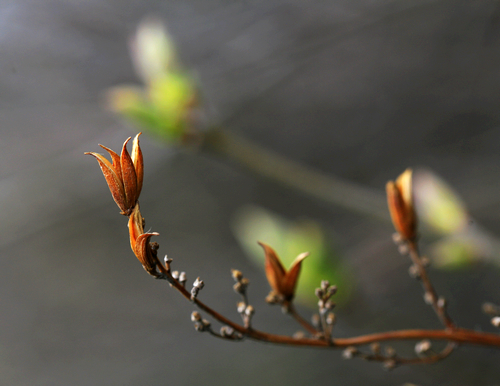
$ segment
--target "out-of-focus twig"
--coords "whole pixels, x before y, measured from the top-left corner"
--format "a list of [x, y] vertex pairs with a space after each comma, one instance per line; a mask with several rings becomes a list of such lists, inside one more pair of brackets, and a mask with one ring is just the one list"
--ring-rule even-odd
[[387, 211], [384, 196], [376, 190], [319, 172], [300, 163], [278, 154], [236, 134], [220, 129], [212, 129], [206, 134], [201, 148], [206, 151], [230, 159], [258, 175], [265, 177], [330, 204], [342, 207], [364, 215], [370, 216], [386, 222], [390, 221]]

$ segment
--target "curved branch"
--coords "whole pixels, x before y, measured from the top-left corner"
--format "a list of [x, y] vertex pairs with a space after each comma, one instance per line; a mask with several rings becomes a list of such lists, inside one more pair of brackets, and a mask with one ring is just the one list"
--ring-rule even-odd
[[288, 336], [272, 334], [245, 327], [236, 323], [225, 317], [198, 299], [191, 299], [191, 294], [179, 281], [173, 278], [169, 271], [158, 260], [158, 266], [162, 274], [161, 278], [166, 280], [187, 299], [193, 302], [199, 308], [221, 323], [229, 326], [246, 337], [255, 340], [271, 343], [295, 346], [299, 346], [341, 348], [352, 346], [356, 346], [385, 341], [404, 340], [421, 340], [425, 339], [436, 340], [443, 340], [452, 342], [486, 346], [500, 348], [500, 335], [492, 333], [488, 333], [459, 328], [444, 330], [434, 330], [416, 329], [400, 330], [376, 333], [347, 338], [334, 338], [329, 342], [324, 340], [312, 338], [296, 338]]

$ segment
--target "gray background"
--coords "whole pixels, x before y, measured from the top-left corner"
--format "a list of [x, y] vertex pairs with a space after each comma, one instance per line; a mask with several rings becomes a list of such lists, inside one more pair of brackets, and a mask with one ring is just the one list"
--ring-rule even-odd
[[[227, 128], [313, 167], [380, 190], [408, 165], [425, 166], [444, 176], [463, 196], [475, 218], [495, 234], [500, 234], [500, 114], [500, 3], [496, 1], [388, 1], [349, 0], [337, 1], [95, 0], [1, 0], [0, 5], [0, 295], [0, 385], [282, 385], [400, 385], [407, 381], [422, 385], [500, 385], [499, 351], [470, 347], [462, 348], [446, 361], [432, 366], [404, 367], [387, 374], [379, 364], [341, 360], [339, 352], [279, 347], [252, 342], [226, 343], [195, 332], [188, 318], [193, 308], [165, 285], [148, 277], [130, 252], [125, 218], [119, 216], [95, 161], [82, 152], [98, 150], [97, 142], [118, 150], [124, 139], [136, 131], [102, 109], [102, 92], [110, 86], [138, 81], [129, 60], [126, 41], [143, 15], [154, 14], [166, 21], [185, 62], [195, 70], [214, 114]], [[345, 336], [392, 328], [439, 327], [433, 313], [422, 303], [420, 287], [407, 277], [407, 261], [398, 255], [390, 240], [391, 227], [314, 200], [248, 174], [233, 165], [199, 155], [180, 153], [156, 144], [153, 139], [142, 136], [147, 171], [140, 205], [150, 227], [159, 232], [160, 252], [175, 258], [176, 268], [186, 270], [190, 281], [200, 274], [206, 283], [202, 298], [237, 320], [229, 268], [240, 268], [252, 281], [250, 297], [257, 308], [255, 323], [261, 329], [292, 334], [296, 326], [276, 309], [262, 303], [268, 288], [262, 272], [249, 263], [228, 228], [233, 212], [245, 203], [256, 203], [292, 219], [306, 215], [325, 224], [359, 280], [356, 300], [337, 314], [340, 320], [336, 335]], [[461, 326], [490, 330], [488, 318], [480, 314], [481, 301], [499, 302], [497, 268], [481, 263], [465, 272], [432, 272], [439, 291], [450, 300], [450, 311]]]

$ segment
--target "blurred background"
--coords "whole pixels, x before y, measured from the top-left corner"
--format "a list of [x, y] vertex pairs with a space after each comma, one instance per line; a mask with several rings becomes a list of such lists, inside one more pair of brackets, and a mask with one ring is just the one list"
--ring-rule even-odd
[[[229, 343], [195, 332], [189, 317], [193, 307], [167, 286], [146, 274], [130, 250], [125, 217], [121, 217], [95, 161], [82, 153], [99, 150], [98, 142], [118, 151], [124, 140], [142, 129], [104, 108], [105, 91], [122, 84], [142, 85], [131, 61], [128, 42], [145, 16], [152, 15], [166, 23], [185, 67], [200, 86], [209, 119], [242, 136], [301, 163], [376, 191], [383, 203], [384, 184], [410, 166], [418, 169], [424, 182], [439, 174], [455, 191], [444, 194], [446, 204], [460, 195], [468, 211], [459, 202], [450, 210], [462, 224], [423, 229], [423, 251], [459, 251], [463, 260], [435, 264], [430, 272], [438, 291], [448, 299], [450, 314], [461, 327], [494, 331], [480, 307], [485, 300], [500, 304], [497, 237], [500, 233], [500, 3], [496, 0], [470, 1], [395, 1], [341, 0], [337, 1], [93, 0], [0, 0], [0, 206], [2, 210], [0, 229], [0, 385], [273, 385], [405, 385], [498, 385], [498, 350], [464, 346], [437, 365], [404, 367], [386, 373], [378, 363], [341, 360], [341, 352], [272, 346], [252, 341]], [[277, 308], [263, 303], [269, 289], [262, 270], [249, 256], [244, 238], [253, 235], [249, 220], [281, 224], [276, 233], [306, 223], [318, 232], [301, 240], [306, 251], [326, 245], [332, 260], [323, 278], [339, 284], [336, 336], [342, 337], [391, 329], [441, 327], [431, 309], [423, 303], [421, 285], [408, 277], [408, 259], [399, 255], [391, 239], [393, 230], [389, 222], [323, 202], [246, 171], [234, 162], [170, 146], [157, 136], [146, 133], [140, 138], [146, 165], [141, 207], [148, 228], [159, 232], [160, 254], [174, 258], [174, 269], [186, 270], [189, 284], [199, 275], [206, 282], [200, 298], [238, 322], [230, 269], [239, 268], [251, 281], [249, 299], [256, 308], [254, 327], [267, 331], [292, 335], [298, 327]], [[460, 239], [461, 231], [474, 239], [473, 248], [462, 248], [446, 241]], [[396, 346], [401, 354], [412, 354], [412, 344]], [[304, 303], [299, 309], [305, 316], [315, 312]], [[282, 257], [288, 253], [283, 244], [274, 246]], [[306, 261], [318, 269], [313, 253]]]

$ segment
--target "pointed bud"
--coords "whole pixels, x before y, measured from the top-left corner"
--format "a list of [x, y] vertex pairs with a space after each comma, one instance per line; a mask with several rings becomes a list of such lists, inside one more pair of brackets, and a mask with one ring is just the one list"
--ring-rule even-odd
[[[98, 162], [105, 179], [107, 183], [113, 198], [116, 203], [123, 213], [127, 210], [126, 203], [126, 199], [123, 184], [121, 177], [121, 170], [120, 170], [109, 162], [105, 157], [100, 154], [92, 152], [86, 152], [85, 154], [91, 155], [96, 158]], [[101, 145], [104, 149], [108, 150], [108, 149]], [[109, 149], [110, 153], [112, 151]]]
[[265, 252], [265, 271], [267, 279], [272, 289], [277, 293], [282, 295], [282, 285], [286, 272], [278, 257], [273, 249], [269, 246], [263, 243], [258, 242], [263, 248]]
[[137, 202], [142, 187], [143, 171], [143, 164], [142, 153], [139, 146], [138, 135], [134, 138], [133, 151], [133, 157], [130, 156], [126, 147], [131, 138], [129, 137], [123, 145], [121, 154], [120, 156], [112, 150], [102, 145], [99, 145], [111, 155], [112, 163], [100, 154], [92, 152], [87, 152], [84, 154], [92, 155], [98, 161], [113, 198], [121, 210], [121, 213], [127, 216], [131, 214]]
[[143, 157], [141, 149], [139, 145], [139, 137], [143, 132], [137, 134], [133, 141], [131, 157], [135, 169], [137, 180], [137, 199], [141, 192], [143, 183], [144, 171], [144, 166]]
[[263, 247], [265, 254], [265, 270], [268, 281], [273, 291], [284, 299], [284, 303], [287, 303], [293, 299], [301, 268], [302, 261], [310, 254], [308, 252], [300, 254], [294, 261], [288, 271], [286, 271], [275, 251], [269, 246], [260, 242], [258, 243]]
[[404, 173], [399, 176], [395, 182], [389, 181], [386, 186], [387, 197], [390, 214], [394, 226], [398, 233], [406, 240], [411, 241], [415, 239], [417, 227], [417, 220], [413, 204], [412, 179], [412, 169], [407, 169]]
[[131, 249], [135, 252], [136, 241], [139, 236], [144, 233], [143, 228], [143, 219], [139, 209], [139, 203], [134, 208], [129, 218], [129, 222], [128, 223], [130, 239]]
[[126, 147], [131, 138], [129, 137], [123, 144], [122, 150], [120, 158], [122, 177], [126, 199], [127, 207], [131, 207], [135, 206], [136, 201], [138, 197], [137, 192], [137, 177], [134, 166], [133, 162], [128, 151]]
[[145, 270], [151, 275], [157, 277], [159, 275], [156, 269], [157, 260], [149, 242], [151, 237], [159, 235], [160, 233], [152, 232], [150, 233], [145, 233], [141, 235], [137, 238], [134, 252], [136, 256], [142, 264]]

